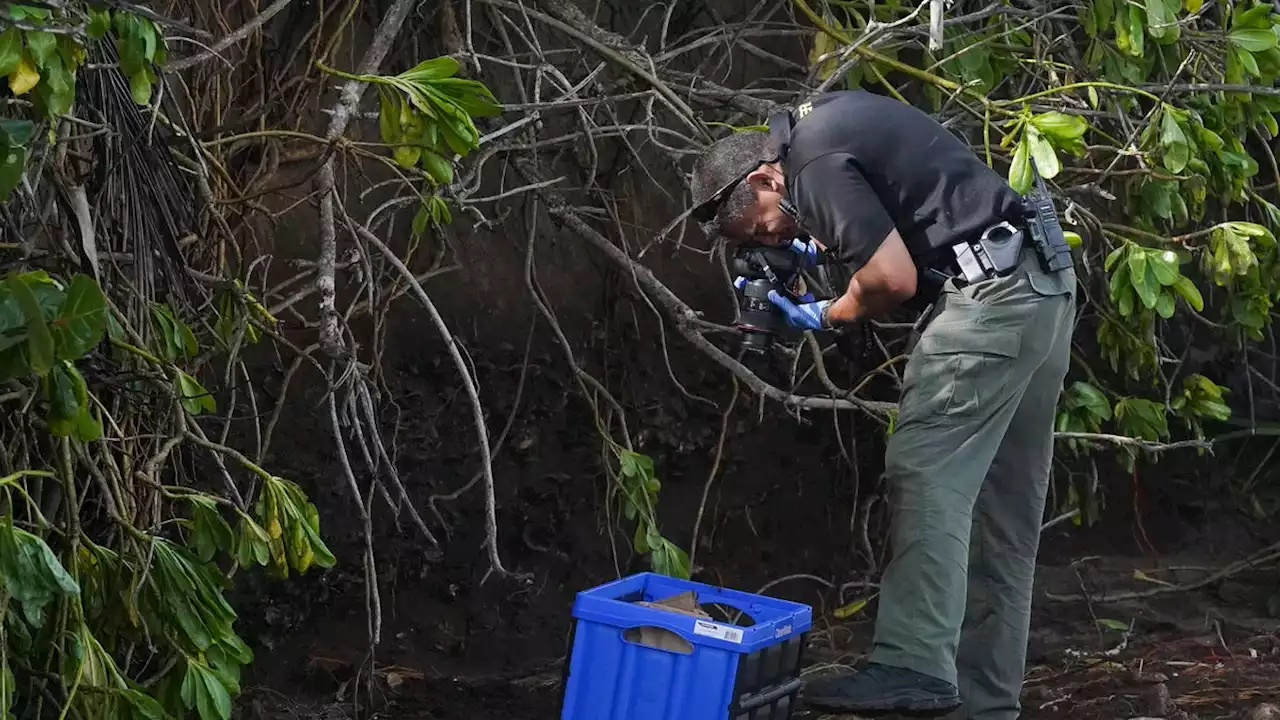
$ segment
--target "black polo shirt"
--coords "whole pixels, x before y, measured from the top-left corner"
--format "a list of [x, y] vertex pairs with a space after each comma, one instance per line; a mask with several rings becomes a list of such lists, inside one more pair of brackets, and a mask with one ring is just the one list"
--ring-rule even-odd
[[893, 227], [897, 228], [916, 263], [932, 261], [938, 249], [978, 236], [989, 226], [1018, 216], [1019, 197], [1006, 180], [978, 158], [965, 143], [924, 112], [895, 99], [859, 90], [826, 93], [770, 121], [771, 134], [782, 155], [787, 192], [809, 234], [835, 251], [855, 271], [871, 258]]

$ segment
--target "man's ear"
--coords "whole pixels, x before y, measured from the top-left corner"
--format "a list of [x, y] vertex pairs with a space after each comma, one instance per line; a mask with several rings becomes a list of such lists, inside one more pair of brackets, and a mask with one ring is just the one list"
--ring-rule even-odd
[[767, 166], [762, 165], [747, 175], [746, 180], [750, 187], [755, 188], [769, 190], [775, 192], [781, 192], [781, 186], [775, 174], [769, 170]]

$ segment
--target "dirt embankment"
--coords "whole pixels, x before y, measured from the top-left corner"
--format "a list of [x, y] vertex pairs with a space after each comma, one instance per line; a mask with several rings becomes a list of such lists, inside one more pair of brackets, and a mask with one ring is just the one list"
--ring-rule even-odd
[[[594, 421], [556, 361], [556, 348], [535, 342], [525, 369], [523, 343], [495, 344], [476, 356], [493, 424], [502, 427], [513, 410], [517, 415], [496, 466], [503, 560], [533, 578], [526, 584], [485, 577], [480, 494], [434, 502], [448, 531], [443, 554], [432, 554], [404, 516], [397, 521], [384, 505], [376, 521], [382, 616], [372, 704], [385, 718], [530, 720], [556, 717], [572, 594], [615, 576], [645, 569], [644, 560], [632, 557], [625, 532], [608, 533], [598, 438], [590, 433]], [[1204, 483], [1182, 485], [1165, 472], [1159, 487], [1141, 489], [1136, 522], [1130, 477], [1104, 483], [1110, 502], [1101, 524], [1088, 530], [1065, 524], [1046, 533], [1024, 705], [1027, 718], [1232, 717], [1280, 694], [1280, 585], [1274, 566], [1246, 571], [1188, 592], [1166, 592], [1163, 583], [1190, 584], [1280, 538], [1263, 523], [1256, 530]], [[866, 541], [850, 522], [876, 475], [882, 449], [873, 432], [859, 439], [861, 478], [842, 470], [832, 435], [786, 418], [760, 420], [754, 411], [730, 421], [719, 475], [705, 509], [700, 578], [753, 591], [786, 575], [811, 575], [833, 584], [867, 581]], [[316, 399], [303, 394], [275, 461], [282, 473], [306, 482], [319, 505], [340, 564], [332, 571], [284, 581], [244, 580], [239, 626], [258, 654], [240, 707], [245, 717], [355, 717], [354, 704], [367, 708], [362, 679], [354, 676], [366, 653], [368, 631], [359, 524], [326, 444], [311, 441], [327, 432], [304, 408]], [[395, 443], [411, 493], [428, 514], [430, 498], [463, 487], [475, 469], [470, 432], [446, 365], [421, 355], [408, 340], [391, 360], [400, 410]], [[626, 385], [653, 397], [636, 432], [655, 459], [663, 486], [660, 513], [668, 536], [686, 544], [717, 446], [721, 416], [670, 396], [665, 369], [659, 363], [647, 371], [630, 369]], [[822, 582], [799, 577], [771, 586], [769, 593], [812, 604], [821, 626], [814, 636], [810, 671], [854, 662], [866, 648], [875, 604], [846, 622], [831, 619], [842, 598]], [[1047, 599], [1047, 594], [1078, 595], [1084, 586], [1094, 595], [1161, 590], [1161, 595], [1118, 602]], [[727, 390], [710, 373], [686, 384], [691, 393], [722, 394]], [[1182, 458], [1187, 473], [1208, 472], [1213, 459]], [[518, 408], [512, 409], [522, 367], [526, 377]], [[677, 353], [674, 367], [700, 367]], [[881, 551], [875, 522], [869, 534], [877, 554]]]

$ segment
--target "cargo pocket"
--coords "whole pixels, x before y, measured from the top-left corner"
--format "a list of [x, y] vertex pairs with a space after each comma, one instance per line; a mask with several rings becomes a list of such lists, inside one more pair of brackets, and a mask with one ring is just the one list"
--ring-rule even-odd
[[930, 415], [957, 416], [978, 413], [984, 404], [999, 394], [1006, 381], [1011, 362], [1019, 356], [1021, 339], [1018, 333], [1006, 328], [983, 327], [980, 323], [944, 323], [932, 326], [920, 340], [916, 349], [920, 362], [910, 398], [904, 398], [904, 405], [910, 405], [909, 414], [925, 419]]
[[1077, 280], [1074, 270], [1065, 270], [1054, 273], [1045, 273], [1038, 269], [1028, 272], [1027, 276], [1032, 289], [1038, 294], [1045, 297], [1070, 294], [1074, 296]]

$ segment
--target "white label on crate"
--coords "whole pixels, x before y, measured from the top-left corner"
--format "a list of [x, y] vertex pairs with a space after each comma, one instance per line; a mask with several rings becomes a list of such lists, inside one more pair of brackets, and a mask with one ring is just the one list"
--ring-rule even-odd
[[742, 629], [717, 624], [700, 620], [695, 620], [694, 634], [713, 638], [737, 644], [742, 644], [744, 636]]

